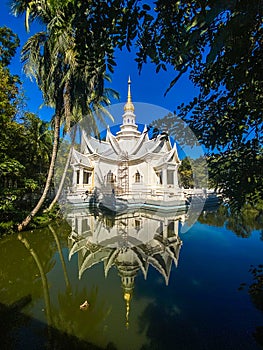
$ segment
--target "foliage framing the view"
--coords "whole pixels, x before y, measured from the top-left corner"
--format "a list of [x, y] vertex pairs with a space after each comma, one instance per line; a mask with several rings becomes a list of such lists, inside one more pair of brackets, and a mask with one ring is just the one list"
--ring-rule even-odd
[[[25, 15], [25, 27], [29, 30], [29, 22], [38, 20], [43, 26], [43, 31], [37, 33], [28, 39], [22, 50], [22, 57], [25, 73], [35, 79], [43, 94], [44, 103], [55, 108], [54, 123], [54, 140], [51, 160], [44, 190], [37, 204], [18, 226], [19, 231], [25, 228], [41, 208], [47, 196], [52, 180], [60, 135], [59, 130], [62, 122], [66, 133], [77, 121], [84, 117], [89, 119], [90, 130], [97, 130], [97, 121], [93, 113], [109, 104], [109, 96], [115, 93], [110, 89], [104, 89], [104, 80], [108, 77], [107, 72], [113, 72], [114, 62], [114, 51], [117, 47], [122, 48], [125, 44], [129, 50], [132, 40], [137, 36], [138, 21], [140, 17], [139, 8], [136, 1], [114, 0], [103, 2], [92, 1], [87, 3], [77, 0], [69, 0], [65, 2], [40, 0], [30, 1], [22, 0], [12, 2], [12, 10], [15, 15]], [[96, 113], [97, 118], [103, 120], [100, 113]]]
[[[257, 201], [261, 198], [263, 191], [262, 175], [263, 171], [263, 163], [262, 146], [263, 139], [262, 132], [263, 78], [262, 74], [263, 58], [262, 52], [263, 32], [262, 12], [263, 8], [262, 0], [244, 1], [229, 0], [205, 1], [176, 1], [156, 0], [155, 5], [155, 15], [145, 19], [144, 27], [139, 40], [140, 46], [137, 59], [140, 70], [148, 59], [156, 65], [156, 71], [172, 66], [178, 72], [166, 92], [170, 90], [181, 76], [187, 72], [191, 80], [199, 89], [201, 93], [188, 104], [179, 106], [178, 116], [183, 118], [192, 129], [200, 141], [207, 149], [210, 165], [212, 169], [211, 175], [215, 187], [220, 189], [225, 198], [229, 200], [234, 209], [239, 209], [244, 203]], [[173, 118], [166, 120], [166, 126], [173, 131]]]
[[41, 120], [34, 114], [20, 110], [20, 82], [18, 77], [11, 74], [7, 66], [11, 60], [19, 43], [17, 36], [8, 28], [2, 27], [0, 30], [1, 53], [0, 72], [0, 126], [1, 130], [0, 149], [0, 224], [0, 231], [9, 232], [22, 217], [31, 206], [35, 204], [36, 198], [41, 193], [46, 176], [50, 158], [50, 154], [52, 146], [52, 139], [48, 123]]

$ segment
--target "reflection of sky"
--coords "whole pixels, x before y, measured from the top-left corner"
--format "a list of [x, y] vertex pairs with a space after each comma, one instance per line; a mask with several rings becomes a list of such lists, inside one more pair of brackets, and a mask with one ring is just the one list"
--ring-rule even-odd
[[[69, 331], [69, 326], [72, 335], [105, 347], [110, 341], [120, 350], [152, 349], [166, 350], [171, 349], [197, 350], [210, 349], [238, 349], [255, 350], [259, 348], [252, 335], [257, 326], [262, 326], [263, 318], [262, 312], [255, 308], [246, 290], [253, 279], [249, 271], [250, 265], [262, 264], [263, 243], [260, 239], [260, 231], [255, 231], [246, 239], [238, 237], [224, 226], [219, 227], [197, 223], [186, 234], [180, 235], [183, 242], [178, 267], [172, 269], [168, 287], [158, 271], [150, 267], [146, 281], [140, 270], [136, 277], [129, 318], [130, 322], [129, 329], [125, 328], [125, 303], [117, 269], [111, 269], [105, 279], [103, 264], [98, 264], [87, 270], [80, 281], [78, 277], [78, 258], [76, 253], [69, 262], [67, 258], [68, 252], [66, 238], [69, 233], [63, 225], [52, 224], [60, 242], [65, 261], [65, 270], [70, 281], [71, 293], [66, 288], [61, 261], [53, 235], [46, 229], [23, 233], [36, 253], [45, 270], [54, 320], [62, 320], [59, 324], [61, 331]], [[2, 238], [0, 246], [0, 303], [11, 304], [26, 295], [31, 294], [33, 301], [21, 311], [33, 317], [33, 322], [15, 325], [17, 332], [13, 339], [20, 341], [22, 337], [41, 342], [43, 326], [36, 324], [36, 318], [46, 323], [43, 290], [39, 272], [29, 252], [15, 235]], [[79, 311], [79, 305], [86, 299], [90, 302], [91, 308], [85, 312]], [[248, 283], [243, 291], [237, 290], [242, 282]]]

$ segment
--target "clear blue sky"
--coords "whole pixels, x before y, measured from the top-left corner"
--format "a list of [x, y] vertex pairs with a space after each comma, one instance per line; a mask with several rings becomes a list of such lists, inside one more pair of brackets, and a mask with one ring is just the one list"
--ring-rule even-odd
[[[127, 96], [127, 84], [128, 76], [131, 75], [132, 85], [132, 98], [134, 102], [140, 102], [153, 104], [164, 108], [170, 111], [174, 111], [178, 105], [191, 99], [195, 95], [196, 91], [186, 76], [180, 79], [171, 91], [164, 98], [164, 94], [170, 82], [176, 75], [172, 68], [167, 72], [163, 72], [155, 73], [155, 66], [150, 63], [144, 66], [140, 75], [139, 75], [136, 62], [134, 61], [135, 55], [125, 51], [116, 53], [117, 66], [113, 75], [111, 87], [120, 93], [120, 100], [114, 103], [125, 103]], [[24, 75], [22, 71], [22, 65], [20, 61], [20, 54], [22, 46], [31, 35], [40, 29], [37, 24], [31, 25], [31, 32], [27, 33], [24, 26], [24, 18], [16, 18], [10, 14], [8, 1], [2, 0], [0, 4], [0, 25], [10, 27], [19, 37], [22, 45], [18, 48], [16, 57], [14, 58], [10, 67], [11, 73], [19, 75], [23, 83], [25, 94], [27, 98], [27, 110], [35, 113], [45, 120], [49, 120], [54, 112], [50, 109], [46, 108], [38, 109], [42, 102], [42, 96], [36, 84]], [[116, 124], [121, 122], [121, 115], [116, 115], [115, 120]], [[137, 114], [137, 122], [145, 122], [142, 117]]]

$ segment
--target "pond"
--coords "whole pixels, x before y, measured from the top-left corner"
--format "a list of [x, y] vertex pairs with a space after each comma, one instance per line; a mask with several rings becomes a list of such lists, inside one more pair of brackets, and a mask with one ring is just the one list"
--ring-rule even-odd
[[187, 230], [183, 229], [187, 213], [158, 213], [138, 211], [113, 217], [82, 210], [70, 213], [67, 221], [52, 223], [46, 228], [6, 237], [0, 240], [0, 283], [1, 349], [144, 349], [247, 349], [260, 349], [262, 345], [263, 307], [262, 277], [263, 251], [262, 227], [252, 223], [250, 227], [230, 219], [221, 211], [203, 212], [198, 221]]

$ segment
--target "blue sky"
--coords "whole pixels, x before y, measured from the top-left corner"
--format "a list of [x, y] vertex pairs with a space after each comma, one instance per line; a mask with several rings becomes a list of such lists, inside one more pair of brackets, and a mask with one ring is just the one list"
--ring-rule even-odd
[[[116, 53], [117, 66], [113, 75], [110, 87], [116, 90], [120, 93], [120, 100], [112, 103], [125, 103], [127, 96], [127, 84], [128, 76], [131, 75], [132, 85], [132, 100], [135, 102], [142, 102], [157, 105], [170, 111], [174, 111], [182, 102], [187, 102], [195, 95], [197, 91], [187, 77], [182, 77], [169, 93], [164, 98], [164, 94], [172, 79], [176, 76], [176, 72], [171, 68], [166, 72], [155, 73], [155, 66], [149, 63], [144, 66], [140, 75], [139, 75], [136, 62], [134, 61], [135, 53], [128, 53], [126, 49]], [[0, 14], [1, 26], [6, 26], [12, 29], [20, 37], [21, 45], [17, 51], [17, 55], [13, 60], [10, 67], [11, 73], [19, 75], [23, 83], [25, 94], [27, 98], [27, 110], [38, 114], [40, 118], [49, 121], [53, 113], [52, 109], [46, 108], [38, 109], [42, 103], [42, 96], [36, 84], [26, 77], [22, 71], [22, 65], [20, 61], [20, 52], [23, 45], [32, 34], [40, 29], [35, 23], [31, 27], [31, 31], [27, 34], [24, 25], [24, 17], [16, 18], [10, 14], [8, 1], [2, 0], [0, 4]], [[137, 122], [141, 122], [145, 123], [145, 117], [137, 114]], [[116, 124], [121, 122], [121, 114], [114, 116]]]

